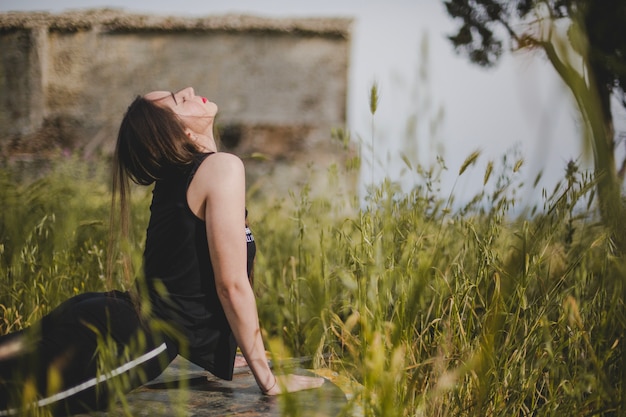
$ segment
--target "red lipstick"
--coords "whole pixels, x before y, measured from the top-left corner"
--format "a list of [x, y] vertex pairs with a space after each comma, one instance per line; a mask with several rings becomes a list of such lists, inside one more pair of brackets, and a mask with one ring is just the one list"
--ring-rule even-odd
[[208, 101], [207, 98], [203, 97], [202, 98], [203, 103], [206, 103]]

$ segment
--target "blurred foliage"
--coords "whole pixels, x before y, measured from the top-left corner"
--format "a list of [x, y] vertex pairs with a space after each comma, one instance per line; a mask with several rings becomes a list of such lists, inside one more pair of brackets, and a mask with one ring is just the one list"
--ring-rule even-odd
[[[590, 201], [595, 184], [591, 176], [570, 163], [563, 181], [550, 192], [543, 190], [545, 204], [519, 217], [511, 216], [523, 161], [518, 155], [506, 155], [499, 161], [488, 161], [484, 189], [466, 204], [454, 206], [433, 193], [438, 171], [414, 165], [411, 172], [422, 180], [408, 193], [389, 180], [370, 188], [362, 199], [340, 187], [342, 168], [333, 166], [327, 174], [327, 184], [302, 187], [281, 200], [249, 199], [249, 219], [258, 247], [255, 285], [261, 322], [269, 346], [280, 346], [280, 355], [313, 356], [315, 366], [330, 368], [352, 381], [353, 393], [345, 412], [371, 416], [554, 416], [619, 415], [623, 386], [621, 375], [625, 312], [622, 294], [624, 266], [611, 254], [609, 232], [595, 216]], [[73, 293], [105, 289], [104, 270], [110, 197], [105, 170], [73, 160], [63, 160], [43, 179], [25, 183], [14, 181], [10, 172], [2, 172], [0, 279], [1, 334], [27, 326]], [[136, 243], [124, 247], [136, 258], [141, 258], [143, 233], [148, 216], [149, 190], [136, 189], [133, 197], [132, 224]], [[473, 153], [460, 167], [459, 176], [476, 170], [481, 154]]]
[[626, 3], [621, 0], [550, 0], [546, 1], [526, 0], [507, 1], [499, 0], [445, 0], [445, 4], [448, 14], [461, 24], [456, 34], [448, 36], [456, 50], [467, 55], [471, 62], [487, 67], [494, 66], [505, 51], [538, 50], [544, 53], [549, 62], [569, 89], [580, 113], [582, 131], [586, 147], [592, 151], [600, 213], [604, 222], [611, 229], [616, 251], [622, 257], [626, 252], [626, 225], [623, 220], [626, 215], [626, 208], [621, 195], [622, 186], [626, 172], [626, 159], [620, 162], [616, 161], [615, 132], [611, 102], [612, 96], [626, 107], [626, 38], [613, 30], [626, 24]]

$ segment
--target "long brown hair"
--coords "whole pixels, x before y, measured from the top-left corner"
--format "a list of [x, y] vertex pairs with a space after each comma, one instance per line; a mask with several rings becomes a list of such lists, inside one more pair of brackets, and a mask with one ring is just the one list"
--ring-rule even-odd
[[[140, 185], [150, 185], [161, 177], [165, 169], [174, 166], [184, 166], [190, 164], [199, 151], [195, 145], [185, 134], [185, 127], [176, 114], [169, 108], [160, 106], [138, 95], [128, 108], [123, 118], [119, 129], [115, 151], [113, 157], [112, 193], [107, 283], [111, 287], [116, 252], [119, 243], [128, 240], [130, 211], [129, 201], [130, 193], [130, 181]], [[122, 251], [122, 261], [124, 284], [131, 286], [133, 272], [128, 251]]]
[[198, 153], [197, 148], [185, 133], [185, 127], [176, 114], [169, 108], [161, 106], [138, 95], [130, 105], [120, 125], [115, 153], [115, 160], [119, 174], [126, 174], [134, 182], [141, 185], [149, 185], [160, 177], [162, 169], [167, 166], [176, 165], [185, 165], [192, 162], [194, 155]]

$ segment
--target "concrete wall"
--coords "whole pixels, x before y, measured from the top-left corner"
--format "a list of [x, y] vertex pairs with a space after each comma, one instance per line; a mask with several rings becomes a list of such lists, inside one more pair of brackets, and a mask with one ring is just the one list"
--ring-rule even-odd
[[54, 15], [45, 13], [0, 13], [0, 152], [4, 160], [41, 156], [62, 149], [79, 150], [87, 157], [105, 156], [111, 152], [122, 114], [135, 95], [157, 89], [174, 90], [189, 86], [217, 103], [220, 108], [217, 123], [225, 149], [245, 157], [254, 153], [264, 153], [267, 162], [249, 162], [249, 167], [258, 176], [284, 169], [311, 162], [332, 162], [337, 160], [338, 147], [330, 138], [331, 129], [344, 126], [346, 117], [347, 77], [349, 64], [351, 20], [345, 19], [268, 19], [246, 16], [212, 16], [199, 19], [133, 15], [113, 10], [94, 10]]

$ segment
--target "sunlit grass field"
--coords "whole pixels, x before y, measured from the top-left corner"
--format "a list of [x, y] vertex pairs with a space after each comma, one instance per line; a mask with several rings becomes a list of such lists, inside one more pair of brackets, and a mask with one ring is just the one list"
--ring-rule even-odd
[[[544, 196], [544, 206], [512, 216], [519, 174], [522, 161], [509, 156], [489, 164], [482, 178], [486, 189], [465, 205], [453, 204], [433, 191], [438, 170], [406, 165], [421, 181], [408, 192], [388, 180], [369, 188], [365, 196], [347, 195], [336, 186], [348, 172], [336, 167], [325, 175], [324, 191], [305, 186], [279, 198], [263, 199], [252, 192], [248, 199], [249, 219], [259, 248], [255, 268], [255, 287], [262, 326], [272, 352], [294, 356], [313, 356], [314, 367], [331, 369], [352, 382], [352, 395], [344, 415], [383, 416], [614, 416], [623, 397], [622, 356], [626, 311], [624, 307], [625, 266], [622, 258], [612, 255], [611, 241], [594, 213], [593, 182], [572, 163], [564, 169], [563, 181], [551, 191], [535, 190]], [[29, 326], [60, 302], [77, 293], [127, 286], [118, 274], [111, 283], [106, 280], [110, 201], [108, 165], [87, 164], [71, 157], [59, 159], [45, 177], [34, 181], [18, 181], [11, 169], [0, 170], [0, 335]], [[143, 233], [149, 216], [150, 189], [133, 188], [132, 239], [124, 248], [140, 272]], [[461, 176], [474, 169], [475, 153], [460, 167], [449, 167]]]

